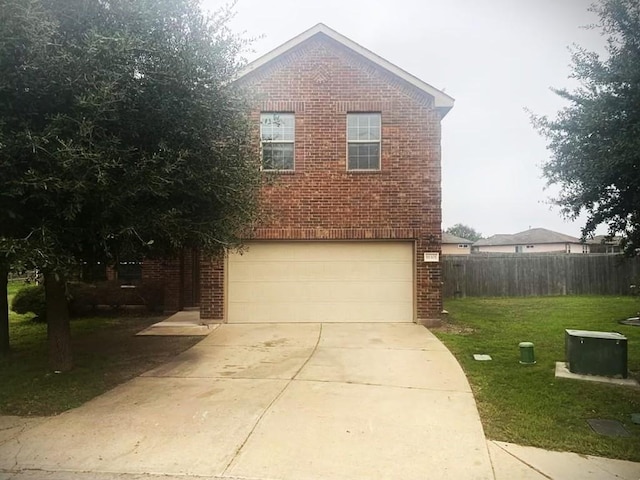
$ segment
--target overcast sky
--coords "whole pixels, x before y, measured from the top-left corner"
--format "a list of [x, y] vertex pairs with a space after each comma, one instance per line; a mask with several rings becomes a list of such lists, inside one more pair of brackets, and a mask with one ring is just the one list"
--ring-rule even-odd
[[[570, 86], [570, 46], [575, 43], [591, 50], [602, 51], [604, 40], [597, 31], [581, 28], [598, 20], [594, 14], [587, 11], [589, 0], [339, 0], [280, 0], [276, 2], [260, 0], [238, 0], [231, 29], [248, 37], [263, 37], [255, 41], [247, 59], [254, 60], [316, 24], [321, 22], [415, 76], [454, 97], [457, 103], [442, 123], [443, 211], [443, 230], [456, 223], [468, 224], [486, 236], [498, 233], [515, 233], [531, 227], [542, 227], [579, 237], [581, 223], [564, 221], [558, 208], [548, 206], [548, 199], [552, 192], [545, 191], [540, 166], [548, 157], [545, 140], [532, 128], [525, 107], [538, 114], [555, 114], [564, 104], [549, 88]], [[203, 0], [207, 7], [214, 9], [223, 3], [217, 0]]]

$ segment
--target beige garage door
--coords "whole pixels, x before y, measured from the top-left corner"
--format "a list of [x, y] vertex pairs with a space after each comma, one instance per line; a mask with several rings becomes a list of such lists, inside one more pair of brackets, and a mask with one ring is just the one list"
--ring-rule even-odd
[[231, 254], [228, 259], [227, 280], [227, 320], [231, 323], [256, 322], [413, 322], [413, 244], [409, 242], [254, 242], [243, 255]]

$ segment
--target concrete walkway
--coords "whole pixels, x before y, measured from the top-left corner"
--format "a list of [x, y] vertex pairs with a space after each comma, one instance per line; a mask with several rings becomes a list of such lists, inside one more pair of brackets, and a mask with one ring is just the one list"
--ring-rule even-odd
[[151, 326], [136, 334], [142, 336], [206, 336], [210, 334], [213, 329], [217, 328], [220, 324], [207, 324], [200, 320], [200, 312], [197, 310], [192, 310], [188, 311], [180, 311], [175, 313], [166, 319]]
[[640, 464], [631, 462], [565, 452], [549, 451], [537, 448], [521, 446], [504, 442], [488, 441], [489, 449], [496, 480], [636, 480], [640, 479]]
[[427, 330], [414, 324], [243, 324], [219, 326], [204, 340], [169, 363], [132, 380], [74, 410], [55, 417], [24, 422], [14, 418], [0, 424], [0, 479], [31, 480], [126, 480], [196, 478], [270, 480], [369, 479], [506, 479], [640, 478], [639, 465], [624, 461], [614, 466], [626, 476], [603, 476], [616, 461], [603, 461], [594, 477], [583, 473], [597, 463], [563, 464], [574, 476], [552, 476], [545, 472], [552, 454], [552, 463], [586, 458], [486, 441], [467, 380], [452, 354]]
[[118, 387], [79, 408], [37, 424], [0, 444], [0, 471], [41, 470], [56, 472], [76, 472], [185, 475], [231, 478], [306, 480], [311, 479], [421, 479], [427, 478], [493, 479], [493, 474], [481, 425], [467, 380], [454, 358], [428, 330], [413, 324], [246, 324], [222, 326], [174, 361]]

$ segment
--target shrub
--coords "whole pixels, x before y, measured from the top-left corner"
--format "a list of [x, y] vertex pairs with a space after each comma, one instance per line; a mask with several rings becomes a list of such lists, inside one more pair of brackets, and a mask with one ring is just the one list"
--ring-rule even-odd
[[118, 281], [106, 281], [89, 284], [76, 282], [69, 285], [70, 301], [70, 315], [75, 316], [86, 315], [95, 311], [100, 307], [106, 306], [116, 311], [124, 306], [144, 306], [148, 312], [162, 311], [164, 286], [158, 282], [148, 281], [136, 286], [128, 286], [122, 287]]
[[34, 313], [36, 316], [33, 321], [42, 322], [46, 322], [46, 307], [44, 285], [30, 285], [22, 288], [17, 292], [12, 301], [11, 308], [13, 311], [19, 314]]
[[94, 313], [98, 304], [95, 285], [79, 282], [73, 282], [68, 285], [69, 300], [68, 298], [69, 310], [70, 317], [78, 317]]
[[[71, 282], [68, 286], [68, 296], [69, 313], [71, 317], [85, 316], [96, 312], [99, 306], [107, 306], [115, 310], [125, 306], [135, 305], [144, 306], [148, 312], [155, 312], [162, 311], [164, 300], [163, 296], [164, 290], [162, 283], [150, 281], [144, 282], [137, 286], [122, 288], [117, 281], [107, 281], [94, 284], [79, 282]], [[16, 313], [23, 314], [31, 312], [36, 315], [33, 321], [46, 322], [46, 307], [44, 285], [30, 285], [22, 288], [17, 292], [12, 301], [11, 308]]]
[[118, 281], [106, 281], [104, 282], [99, 282], [95, 283], [97, 303], [100, 305], [105, 305], [117, 310], [123, 305], [137, 304], [132, 298], [127, 288], [123, 289]]

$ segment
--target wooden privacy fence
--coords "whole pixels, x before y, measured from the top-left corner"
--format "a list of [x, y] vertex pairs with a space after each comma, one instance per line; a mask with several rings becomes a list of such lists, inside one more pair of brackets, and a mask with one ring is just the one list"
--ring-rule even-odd
[[637, 293], [640, 286], [640, 258], [626, 258], [619, 255], [597, 254], [472, 254], [464, 256], [442, 256], [443, 294], [445, 298], [460, 296], [505, 296], [573, 295], [578, 294], [625, 295]]

